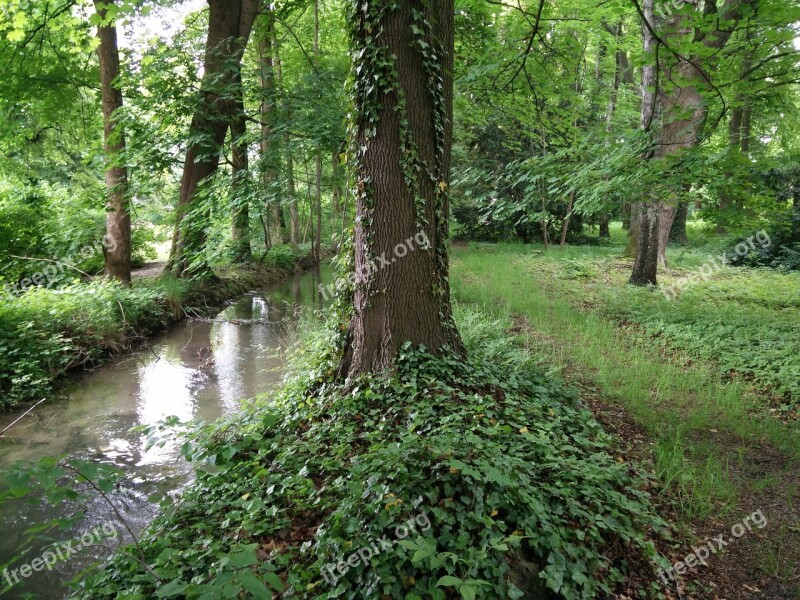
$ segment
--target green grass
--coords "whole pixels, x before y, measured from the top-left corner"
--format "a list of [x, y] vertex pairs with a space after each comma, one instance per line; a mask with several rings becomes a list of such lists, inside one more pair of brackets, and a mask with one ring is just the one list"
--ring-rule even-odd
[[[713, 294], [723, 286], [738, 290], [742, 300], [731, 298], [729, 306], [723, 296], [713, 307], [700, 300], [668, 302], [652, 291], [626, 285], [630, 263], [621, 257], [621, 247], [573, 247], [544, 249], [536, 246], [471, 244], [468, 248], [454, 248], [452, 255], [452, 287], [457, 299], [524, 315], [529, 322], [528, 343], [551, 364], [594, 382], [610, 400], [620, 403], [649, 433], [655, 442], [656, 471], [661, 480], [668, 483], [683, 516], [689, 521], [734, 508], [736, 487], [727, 474], [730, 464], [742, 460], [731, 440], [716, 441], [719, 435], [734, 436], [745, 443], [765, 441], [797, 460], [800, 456], [797, 428], [774, 419], [767, 400], [744, 378], [723, 378], [720, 363], [710, 359], [721, 356], [720, 345], [707, 329], [691, 344], [667, 330], [657, 331], [648, 325], [659, 318], [670, 320], [681, 314], [681, 310], [691, 311], [684, 323], [688, 330], [717, 315], [786, 333], [788, 316], [780, 299], [764, 306], [755, 301], [762, 279], [772, 285], [796, 286], [791, 276], [753, 272], [730, 273], [734, 281], [715, 281], [694, 293]], [[702, 265], [703, 252], [670, 252], [669, 260], [675, 265]], [[693, 358], [692, 353], [704, 339], [718, 355]], [[794, 361], [790, 344], [796, 344], [796, 333], [789, 336], [783, 354]], [[732, 354], [742, 353], [741, 340], [729, 348]], [[739, 284], [746, 281], [755, 295], [747, 295]], [[754, 342], [745, 330], [743, 339]]]

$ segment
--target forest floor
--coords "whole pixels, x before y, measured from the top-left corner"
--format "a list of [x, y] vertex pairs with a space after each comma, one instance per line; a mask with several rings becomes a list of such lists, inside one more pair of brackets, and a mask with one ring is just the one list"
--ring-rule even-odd
[[[635, 461], [654, 473], [661, 487], [650, 491], [663, 517], [676, 525], [675, 538], [659, 550], [675, 565], [702, 544], [726, 542], [725, 548], [669, 583], [671, 598], [800, 598], [800, 443], [797, 418], [798, 336], [800, 276], [726, 267], [672, 299], [657, 291], [626, 286], [632, 261], [622, 256], [622, 246], [545, 248], [538, 246], [472, 244], [452, 249], [452, 284], [456, 299], [510, 313], [515, 319], [514, 333], [538, 356], [544, 366], [562, 374], [580, 393], [583, 400], [609, 432], [616, 434], [622, 459]], [[664, 282], [675, 282], [709, 260], [707, 251], [671, 251]], [[741, 527], [757, 517], [760, 526]]]

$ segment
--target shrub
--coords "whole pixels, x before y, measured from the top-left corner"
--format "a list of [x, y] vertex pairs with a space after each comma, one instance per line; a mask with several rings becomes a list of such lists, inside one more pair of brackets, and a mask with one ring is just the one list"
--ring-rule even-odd
[[[337, 362], [333, 333], [318, 334], [296, 363], [301, 371], [277, 397], [251, 402], [242, 414], [192, 434], [183, 449], [202, 472], [178, 504], [162, 516], [142, 542], [146, 561], [162, 581], [158, 582], [134, 560], [121, 553], [98, 575], [85, 581], [80, 598], [235, 597], [244, 589], [258, 597], [271, 597], [267, 587], [301, 598], [444, 598], [597, 597], [620, 587], [633, 566], [657, 557], [649, 538], [663, 524], [652, 514], [641, 478], [610, 455], [611, 441], [592, 417], [558, 382], [547, 379], [531, 363], [531, 358], [503, 338], [510, 323], [467, 312], [462, 321], [470, 361], [433, 357], [423, 349], [403, 348], [392, 377], [364, 377], [345, 388], [331, 383]], [[332, 577], [326, 566], [346, 559], [382, 538], [389, 543], [368, 559]], [[415, 530], [404, 537], [396, 526], [415, 518]]]

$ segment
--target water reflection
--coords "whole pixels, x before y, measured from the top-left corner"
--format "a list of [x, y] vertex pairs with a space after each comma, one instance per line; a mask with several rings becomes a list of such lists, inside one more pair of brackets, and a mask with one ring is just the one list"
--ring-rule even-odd
[[[188, 465], [180, 459], [176, 443], [145, 450], [145, 437], [128, 431], [134, 425], [155, 425], [171, 414], [183, 420], [211, 421], [238, 410], [240, 400], [268, 391], [281, 381], [283, 361], [281, 355], [301, 308], [324, 308], [316, 288], [331, 270], [325, 265], [321, 271], [310, 272], [262, 292], [249, 294], [227, 307], [213, 320], [183, 322], [167, 333], [152, 340], [146, 348], [92, 372], [75, 377], [64, 391], [65, 399], [44, 403], [0, 438], [0, 466], [7, 466], [17, 460], [36, 460], [44, 456], [69, 455], [117, 465], [128, 475], [112, 496], [117, 508], [136, 531], [151, 521], [156, 509], [146, 499], [152, 491], [177, 491], [192, 478]], [[24, 531], [35, 524], [72, 513], [78, 507], [17, 504], [0, 505], [0, 518], [3, 534], [0, 538], [0, 565], [11, 560], [24, 540]], [[20, 598], [25, 591], [46, 598], [60, 598], [65, 590], [63, 581], [87, 561], [76, 558], [53, 571], [37, 573], [12, 587], [2, 598]], [[100, 498], [92, 498], [80, 506], [88, 513], [85, 522], [73, 531], [57, 533], [63, 542], [115, 517], [113, 511]], [[38, 556], [47, 540], [37, 539], [28, 559]], [[19, 415], [0, 416], [0, 430]], [[5, 583], [0, 577], [0, 590]]]

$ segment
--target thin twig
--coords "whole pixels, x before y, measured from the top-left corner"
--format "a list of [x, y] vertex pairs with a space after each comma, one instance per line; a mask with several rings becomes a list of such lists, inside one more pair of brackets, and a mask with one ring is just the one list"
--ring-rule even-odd
[[14, 255], [9, 255], [10, 257], [19, 259], [23, 260], [36, 261], [41, 261], [48, 262], [59, 265], [63, 265], [76, 271], [90, 278], [93, 276], [67, 263], [50, 259], [42, 258], [37, 258], [29, 257]]
[[62, 463], [63, 467], [75, 473], [89, 484], [97, 493], [101, 495], [105, 502], [109, 505], [132, 538], [141, 558], [140, 563], [145, 570], [158, 581], [164, 581], [154, 573], [146, 563], [144, 553], [139, 543], [138, 539], [127, 522], [113, 503], [108, 497], [106, 493], [101, 490], [90, 478], [85, 475], [77, 468], [66, 463]]
[[20, 416], [16, 419], [1, 432], [0, 433], [0, 438], [7, 431], [23, 418], [36, 408], [40, 404], [46, 400], [46, 397], [37, 402]]

